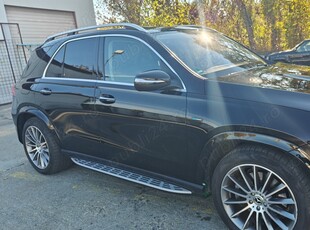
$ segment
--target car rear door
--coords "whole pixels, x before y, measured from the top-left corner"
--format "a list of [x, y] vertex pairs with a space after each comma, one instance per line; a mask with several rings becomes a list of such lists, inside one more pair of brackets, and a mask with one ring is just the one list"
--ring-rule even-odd
[[99, 42], [99, 38], [80, 38], [67, 42], [61, 46], [50, 62], [46, 70], [45, 76], [40, 79], [36, 82], [36, 101], [41, 110], [46, 113], [54, 126], [58, 135], [63, 149], [74, 152], [86, 153], [97, 147], [97, 140], [92, 131], [95, 126], [94, 101], [94, 96], [97, 78], [97, 63]]
[[[102, 53], [101, 60], [99, 56], [99, 65], [102, 69], [102, 78], [97, 85], [95, 95], [96, 100], [95, 107], [98, 116], [97, 135], [102, 137], [102, 143], [98, 157], [129, 165], [140, 168], [181, 178], [186, 177], [187, 172], [184, 160], [187, 156], [187, 144], [185, 119], [186, 109], [186, 95], [185, 88], [176, 74], [158, 54], [154, 49], [141, 40], [134, 37], [122, 36], [106, 36], [102, 41], [102, 46], [100, 49]], [[162, 90], [147, 92], [137, 91], [134, 86], [134, 79], [136, 75], [142, 72], [156, 69], [162, 70], [169, 74], [172, 80], [171, 85], [176, 89], [170, 90]]]

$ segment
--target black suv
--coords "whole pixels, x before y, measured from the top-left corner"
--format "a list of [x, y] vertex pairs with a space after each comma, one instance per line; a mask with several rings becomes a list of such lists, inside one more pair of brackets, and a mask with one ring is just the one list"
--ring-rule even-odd
[[273, 66], [267, 65], [261, 58], [238, 43], [211, 29], [197, 26], [179, 26], [167, 28], [146, 29], [133, 24], [124, 23], [85, 28], [54, 35], [34, 51], [16, 87], [12, 107], [12, 113], [17, 129], [18, 137], [32, 166], [40, 173], [51, 174], [67, 168], [73, 163], [104, 173], [169, 192], [188, 194], [195, 192], [212, 193], [214, 201], [220, 215], [230, 229], [307, 229], [310, 223], [310, 84], [307, 69], [298, 70], [282, 64]]

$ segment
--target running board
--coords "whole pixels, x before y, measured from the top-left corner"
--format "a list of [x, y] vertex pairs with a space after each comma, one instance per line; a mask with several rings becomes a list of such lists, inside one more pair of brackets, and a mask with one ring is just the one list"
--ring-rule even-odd
[[74, 163], [83, 167], [97, 171], [103, 173], [120, 178], [133, 182], [161, 190], [168, 192], [182, 194], [192, 194], [192, 192], [188, 190], [173, 184], [146, 176], [136, 173], [134, 173], [121, 169], [95, 162], [80, 159], [76, 158], [71, 158]]

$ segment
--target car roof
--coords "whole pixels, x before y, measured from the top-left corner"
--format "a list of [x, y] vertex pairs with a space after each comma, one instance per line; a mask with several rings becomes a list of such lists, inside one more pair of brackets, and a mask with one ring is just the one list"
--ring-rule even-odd
[[49, 36], [43, 44], [43, 46], [47, 45], [51, 45], [57, 43], [62, 43], [68, 40], [81, 37], [98, 35], [103, 34], [115, 33], [126, 34], [131, 33], [138, 32], [146, 34], [155, 34], [165, 32], [183, 30], [196, 30], [203, 29], [211, 31], [216, 31], [207, 27], [194, 25], [182, 25], [170, 27], [142, 27], [135, 24], [129, 23], [115, 23], [113, 24], [107, 24], [95, 26], [81, 28], [67, 31]]

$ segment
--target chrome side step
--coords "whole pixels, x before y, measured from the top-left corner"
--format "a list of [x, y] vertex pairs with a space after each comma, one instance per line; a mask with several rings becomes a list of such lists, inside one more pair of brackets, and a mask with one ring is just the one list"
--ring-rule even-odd
[[121, 169], [99, 163], [94, 162], [80, 159], [76, 158], [71, 158], [74, 163], [83, 167], [97, 171], [103, 173], [120, 178], [133, 182], [154, 188], [168, 192], [182, 194], [191, 194], [192, 192], [188, 190], [173, 184], [146, 176], [135, 173], [134, 173]]

